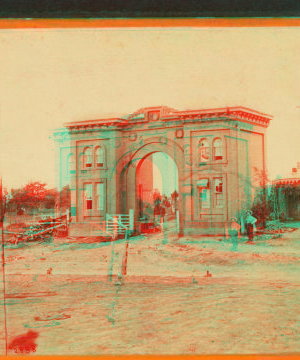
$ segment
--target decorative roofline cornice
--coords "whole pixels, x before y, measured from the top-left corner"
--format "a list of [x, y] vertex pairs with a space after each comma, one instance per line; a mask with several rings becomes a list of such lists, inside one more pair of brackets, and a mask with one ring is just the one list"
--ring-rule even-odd
[[[159, 120], [151, 123], [156, 124], [169, 121], [179, 121], [185, 123], [187, 122], [200, 121], [239, 120], [247, 123], [264, 127], [268, 127], [270, 120], [274, 117], [264, 114], [257, 111], [242, 107], [232, 107], [215, 109], [201, 110], [173, 111], [171, 108], [161, 107], [169, 110], [165, 112], [161, 111]], [[108, 128], [122, 128], [134, 125], [136, 124], [149, 123], [146, 112], [143, 117], [137, 118], [137, 113], [133, 114], [121, 118], [117, 118], [90, 120], [75, 122], [71, 122], [64, 125], [67, 129], [76, 129], [78, 130], [83, 128], [88, 131], [92, 131], [101, 128], [101, 129]], [[150, 111], [160, 108], [145, 108], [140, 110]]]
[[286, 179], [277, 179], [273, 181], [274, 186], [275, 185], [280, 185], [278, 186], [285, 185], [296, 185], [300, 184], [300, 178], [288, 178]]

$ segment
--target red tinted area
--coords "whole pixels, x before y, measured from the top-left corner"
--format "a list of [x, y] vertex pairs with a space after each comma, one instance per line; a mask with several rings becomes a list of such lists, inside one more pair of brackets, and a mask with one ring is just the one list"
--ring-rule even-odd
[[35, 352], [37, 344], [36, 345], [36, 340], [38, 336], [38, 332], [30, 330], [27, 333], [27, 334], [16, 337], [12, 340], [8, 347], [9, 350], [14, 350], [15, 353], [24, 353]]

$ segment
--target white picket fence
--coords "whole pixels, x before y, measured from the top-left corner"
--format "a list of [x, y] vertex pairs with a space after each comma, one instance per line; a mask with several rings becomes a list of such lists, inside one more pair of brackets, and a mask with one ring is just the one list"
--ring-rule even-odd
[[134, 211], [130, 210], [128, 215], [126, 214], [106, 214], [106, 219], [107, 220], [91, 224], [92, 229], [96, 230], [96, 231], [101, 233], [103, 236], [116, 237], [119, 235], [125, 235], [125, 239], [134, 229]]
[[118, 234], [124, 234], [126, 230], [133, 230], [133, 216], [129, 215], [121, 214], [106, 214], [106, 227], [107, 231], [117, 230], [115, 229], [116, 225]]
[[129, 210], [129, 214], [106, 214], [106, 231], [116, 235], [121, 235], [125, 234], [126, 238], [128, 233], [133, 231], [134, 229], [134, 214], [133, 210]]

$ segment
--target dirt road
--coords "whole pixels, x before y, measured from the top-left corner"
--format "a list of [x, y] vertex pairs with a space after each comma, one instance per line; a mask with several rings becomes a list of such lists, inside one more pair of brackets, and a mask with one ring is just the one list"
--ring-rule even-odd
[[[300, 352], [300, 284], [299, 279], [300, 229], [273, 240], [259, 240], [254, 244], [248, 244], [242, 238], [237, 251], [233, 251], [231, 243], [220, 238], [177, 238], [169, 234], [167, 244], [163, 244], [162, 234], [130, 239], [128, 255], [128, 272], [124, 279], [124, 285], [118, 285], [115, 278], [110, 283], [107, 276], [112, 252], [111, 243], [104, 244], [88, 241], [77, 243], [71, 239], [56, 240], [51, 243], [5, 249], [6, 289], [6, 308], [9, 354], [14, 354], [20, 343], [29, 345], [35, 343], [35, 354], [42, 355], [130, 354], [135, 353], [144, 354], [273, 353]], [[120, 241], [114, 244], [113, 274], [118, 274], [125, 248], [125, 241]]]

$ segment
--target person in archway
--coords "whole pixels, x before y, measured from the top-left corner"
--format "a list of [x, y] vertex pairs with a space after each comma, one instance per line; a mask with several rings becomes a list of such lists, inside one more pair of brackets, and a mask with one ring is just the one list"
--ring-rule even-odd
[[160, 212], [160, 216], [162, 220], [162, 222], [164, 222], [165, 212], [165, 207], [163, 206], [161, 206]]
[[164, 206], [161, 206], [160, 213], [161, 231], [162, 229], [163, 235], [163, 243], [164, 245], [168, 243], [168, 239], [167, 234], [165, 231], [165, 225], [164, 220], [166, 211]]
[[145, 221], [149, 221], [150, 215], [150, 206], [147, 202], [144, 206], [144, 211], [143, 209], [144, 217]]
[[257, 221], [257, 219], [256, 218], [252, 216], [252, 212], [253, 211], [249, 210], [244, 214], [246, 215], [245, 224], [246, 229], [246, 233], [248, 237], [248, 241], [253, 241], [254, 233], [256, 229], [255, 224]]
[[164, 224], [165, 210], [164, 206], [160, 206], [159, 212], [160, 218], [160, 222], [161, 230], [164, 231]]

